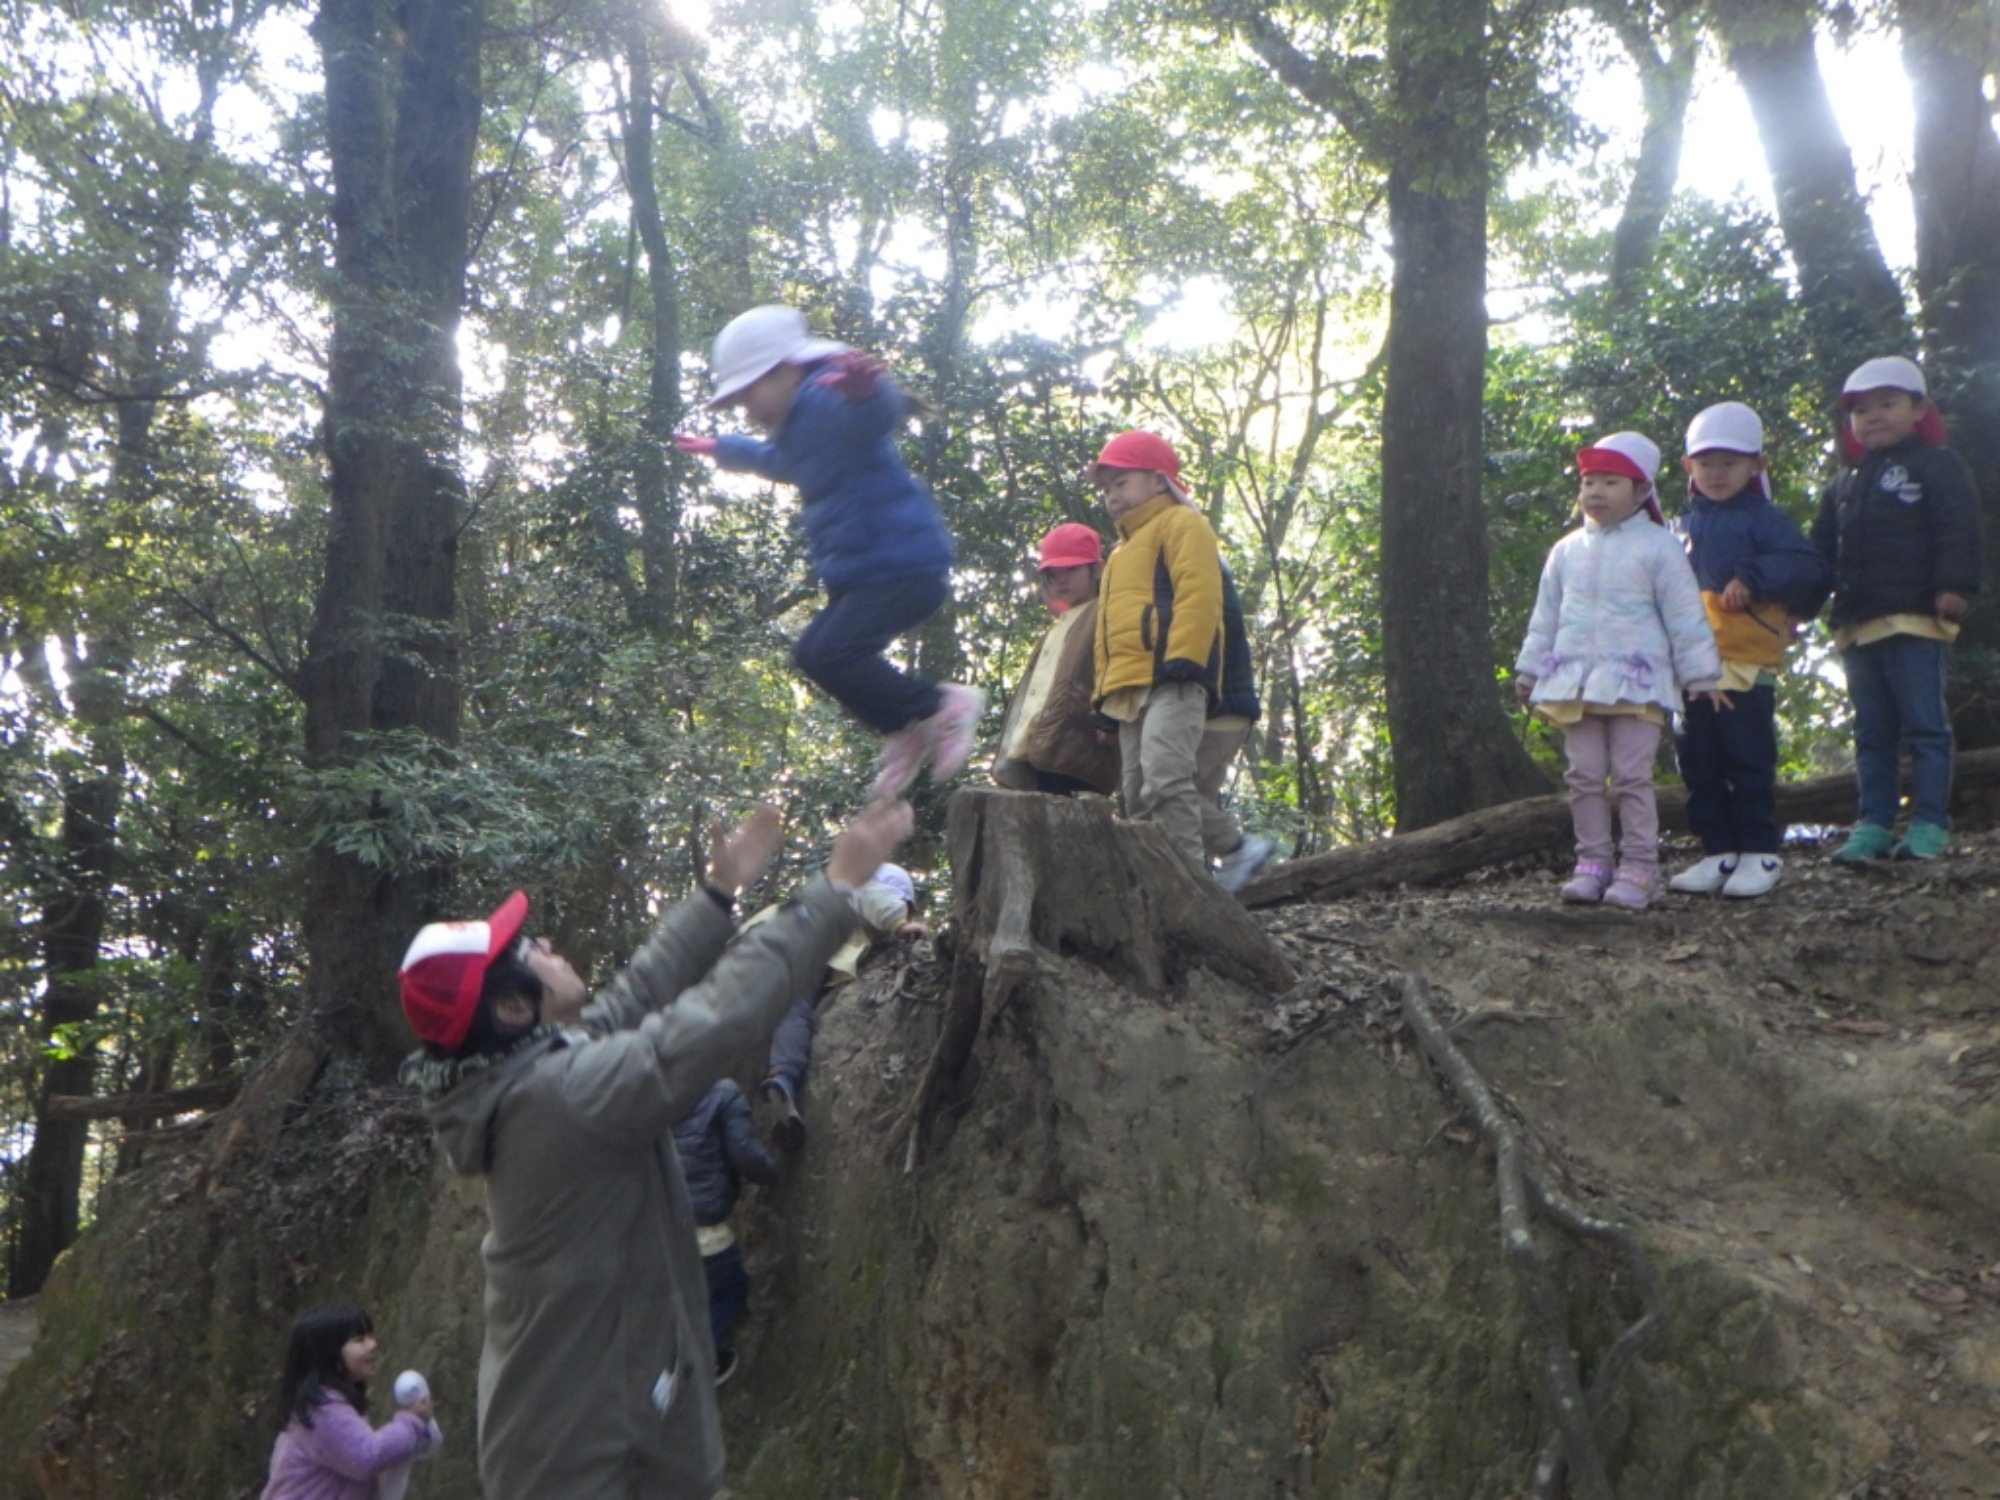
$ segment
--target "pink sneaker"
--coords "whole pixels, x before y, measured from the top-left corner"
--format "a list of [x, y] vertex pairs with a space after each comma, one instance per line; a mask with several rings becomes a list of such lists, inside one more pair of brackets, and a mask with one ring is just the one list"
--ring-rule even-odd
[[950, 778], [963, 768], [970, 754], [975, 730], [984, 710], [986, 696], [977, 689], [953, 683], [940, 684], [943, 701], [940, 709], [918, 727], [925, 734], [932, 763], [931, 772], [933, 778], [940, 781]]
[[1646, 909], [1659, 892], [1660, 883], [1657, 869], [1629, 866], [1619, 867], [1612, 883], [1603, 893], [1602, 900], [1605, 905], [1627, 910], [1637, 911]]
[[878, 756], [878, 773], [870, 795], [876, 800], [890, 800], [899, 796], [915, 778], [929, 749], [927, 730], [928, 720], [915, 722], [887, 737]]
[[1612, 879], [1612, 871], [1608, 862], [1599, 860], [1578, 860], [1570, 878], [1561, 889], [1560, 895], [1564, 902], [1574, 904], [1595, 904], [1602, 900]]

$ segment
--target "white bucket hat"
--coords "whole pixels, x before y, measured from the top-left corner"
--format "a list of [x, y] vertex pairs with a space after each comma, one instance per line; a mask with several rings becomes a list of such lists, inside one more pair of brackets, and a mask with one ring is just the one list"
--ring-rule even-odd
[[710, 409], [724, 404], [763, 375], [784, 363], [803, 364], [848, 351], [848, 345], [812, 337], [803, 314], [784, 305], [765, 305], [750, 309], [733, 319], [717, 334], [710, 363], [716, 393], [707, 404]]

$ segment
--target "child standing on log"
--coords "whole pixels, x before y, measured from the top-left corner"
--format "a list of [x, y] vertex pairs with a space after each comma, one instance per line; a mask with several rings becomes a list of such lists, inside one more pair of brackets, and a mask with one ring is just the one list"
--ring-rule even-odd
[[[1577, 452], [1583, 527], [1558, 541], [1545, 564], [1533, 613], [1516, 665], [1518, 696], [1564, 730], [1568, 787], [1577, 845], [1577, 863], [1561, 894], [1566, 902], [1644, 910], [1658, 893], [1657, 810], [1651, 772], [1661, 730], [1686, 693], [1728, 712], [1729, 702], [1717, 688], [1721, 665], [1687, 554], [1661, 518], [1654, 486], [1660, 455], [1656, 445], [1640, 434], [1621, 431]], [[1612, 809], [1616, 803], [1620, 837], [1613, 865]]]
[[1680, 769], [1689, 794], [1688, 822], [1703, 844], [1704, 858], [1668, 882], [1674, 891], [1754, 898], [1771, 890], [1783, 875], [1776, 807], [1777, 739], [1775, 713], [1775, 676], [1783, 666], [1795, 621], [1812, 618], [1826, 598], [1830, 571], [1796, 525], [1774, 503], [1764, 460], [1762, 420], [1744, 403], [1724, 402], [1697, 413], [1688, 430], [1682, 468], [1688, 476], [1688, 507], [1684, 524], [1689, 554], [1721, 660], [1721, 688], [1730, 707], [1725, 713], [1699, 697], [1687, 703], [1676, 743]]
[[787, 306], [763, 306], [739, 315], [717, 335], [710, 366], [717, 386], [710, 409], [740, 407], [769, 437], [674, 435], [683, 452], [710, 457], [724, 470], [748, 472], [799, 488], [812, 566], [827, 591], [827, 602], [792, 647], [793, 664], [863, 723], [885, 735], [874, 793], [884, 799], [899, 795], [929, 760], [934, 778], [947, 778], [963, 767], [985, 704], [982, 692], [959, 684], [934, 684], [889, 662], [882, 654], [891, 642], [933, 615], [945, 600], [953, 549], [932, 496], [903, 465], [894, 438], [913, 406], [880, 362], [845, 345], [811, 337], [803, 315]]
[[[1904, 357], [1864, 361], [1843, 384], [1841, 449], [1848, 466], [1824, 491], [1811, 539], [1834, 572], [1830, 617], [1853, 708], [1859, 808], [1856, 825], [1835, 859], [1850, 862], [1887, 855], [1933, 860], [1948, 848], [1953, 735], [1943, 693], [1950, 645], [1981, 581], [1980, 511], [1974, 480], [1964, 460], [1946, 446], [1946, 431], [1918, 366]], [[1899, 753], [1907, 746], [1911, 764], [1910, 822], [1903, 840], [1893, 836], [1900, 799]]]

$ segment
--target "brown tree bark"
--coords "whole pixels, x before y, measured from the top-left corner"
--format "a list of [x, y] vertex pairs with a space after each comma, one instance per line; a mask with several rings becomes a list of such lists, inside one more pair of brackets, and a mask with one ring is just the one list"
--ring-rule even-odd
[[1863, 359], [1910, 346], [1911, 330], [1900, 290], [1885, 261], [1857, 186], [1851, 155], [1834, 114], [1816, 57], [1814, 28], [1819, 9], [1800, 0], [1718, 0], [1710, 7], [1730, 65], [1748, 95], [1771, 179], [1785, 241], [1797, 271], [1810, 348], [1822, 388], [1831, 402], [1846, 374]]
[[1076, 958], [1100, 967], [1141, 992], [1162, 998], [1196, 965], [1265, 992], [1280, 993], [1294, 982], [1289, 963], [1260, 925], [1209, 880], [1194, 874], [1158, 826], [1115, 819], [1108, 801], [969, 787], [952, 794], [948, 818], [957, 947], [941, 1034], [902, 1123], [906, 1166], [914, 1166], [927, 1128], [945, 1092], [956, 1079], [981, 1028], [1003, 1014], [1019, 992], [1059, 972], [1058, 959]]
[[[1995, 12], [1977, 0], [1901, 0], [1902, 54], [1916, 112], [1912, 184], [1917, 226], [1917, 281], [1927, 382], [1948, 420], [1952, 445], [1971, 465], [1983, 502], [1986, 590], [2000, 589], [2000, 142], [1983, 85], [1996, 66]], [[1955, 654], [1954, 722], [1964, 748], [2000, 745], [2000, 608], [1988, 602], [1970, 614]]]
[[[456, 343], [467, 262], [473, 152], [480, 110], [481, 0], [324, 0], [314, 25], [325, 72], [327, 136], [334, 186], [333, 334], [324, 423], [331, 514], [327, 558], [302, 677], [306, 761], [315, 768], [353, 765], [387, 732], [412, 730], [446, 745], [455, 739], [459, 713], [454, 571], [464, 492], [458, 460], [462, 395]], [[317, 1020], [330, 1043], [385, 1068], [410, 1041], [396, 1003], [393, 960], [431, 910], [440, 876], [375, 868], [322, 844], [311, 856], [305, 934], [311, 957], [307, 991]]]
[[1393, 97], [1390, 148], [1388, 199], [1393, 261], [1382, 424], [1381, 564], [1383, 649], [1398, 828], [1410, 831], [1546, 789], [1547, 782], [1512, 733], [1502, 705], [1492, 652], [1487, 539], [1481, 489], [1482, 418], [1486, 347], [1487, 73], [1484, 0], [1395, 0], [1390, 9], [1389, 52]]
[[[1369, 891], [1440, 884], [1484, 868], [1519, 859], [1559, 855], [1572, 844], [1573, 830], [1566, 796], [1557, 793], [1489, 808], [1418, 831], [1273, 866], [1240, 894], [1246, 907], [1263, 908], [1301, 900], [1332, 900]], [[1853, 774], [1843, 772], [1778, 786], [1777, 813], [1780, 824], [1847, 825], [1856, 814]], [[2000, 812], [2000, 750], [1989, 749], [1959, 756], [1954, 771], [1953, 806], [1957, 813], [1988, 823]], [[1661, 787], [1656, 795], [1663, 828], [1685, 832], [1685, 788]]]

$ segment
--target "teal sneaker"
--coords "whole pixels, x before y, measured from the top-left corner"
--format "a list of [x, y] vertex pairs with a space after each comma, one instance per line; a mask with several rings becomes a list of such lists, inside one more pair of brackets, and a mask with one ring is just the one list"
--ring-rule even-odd
[[1925, 860], [1935, 860], [1946, 851], [1949, 845], [1949, 832], [1945, 827], [1927, 822], [1913, 822], [1904, 838], [1896, 842], [1891, 851], [1891, 858]]
[[1889, 855], [1895, 842], [1891, 828], [1862, 822], [1853, 828], [1844, 844], [1833, 857], [1837, 862], [1853, 863]]

